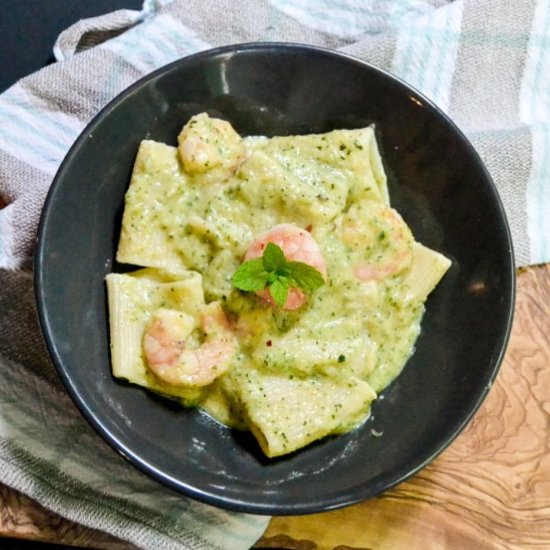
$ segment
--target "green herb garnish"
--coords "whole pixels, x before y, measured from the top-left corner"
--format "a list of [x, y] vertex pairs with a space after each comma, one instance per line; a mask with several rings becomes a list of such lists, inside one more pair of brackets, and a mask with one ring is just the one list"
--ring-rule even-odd
[[281, 248], [277, 245], [270, 242], [266, 247], [261, 258], [255, 258], [243, 263], [234, 274], [232, 280], [233, 286], [243, 291], [256, 292], [268, 288], [274, 301], [279, 307], [283, 307], [286, 301], [289, 289], [293, 287], [298, 288], [309, 294], [316, 290], [324, 284], [324, 279], [320, 272], [309, 264], [295, 261], [287, 261]]

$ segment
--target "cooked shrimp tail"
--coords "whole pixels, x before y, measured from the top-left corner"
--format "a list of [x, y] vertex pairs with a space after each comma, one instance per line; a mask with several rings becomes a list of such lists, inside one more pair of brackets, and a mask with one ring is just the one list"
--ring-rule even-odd
[[[159, 379], [168, 384], [176, 386], [204, 386], [211, 383], [229, 368], [236, 349], [236, 341], [223, 310], [217, 301], [207, 305], [202, 315], [198, 327], [193, 317], [183, 312], [171, 309], [158, 309], [153, 315], [143, 337], [143, 350], [145, 359], [150, 369]], [[196, 328], [201, 328], [204, 333], [204, 341], [199, 346], [193, 345], [191, 335]]]

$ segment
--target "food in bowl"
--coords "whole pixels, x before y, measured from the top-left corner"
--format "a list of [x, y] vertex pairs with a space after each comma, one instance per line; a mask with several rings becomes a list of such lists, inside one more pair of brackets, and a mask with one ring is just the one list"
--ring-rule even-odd
[[131, 273], [112, 273], [107, 276], [110, 317], [112, 374], [180, 401], [185, 406], [198, 407], [225, 425], [251, 431], [268, 458], [288, 454], [326, 436], [349, 432], [364, 422], [377, 395], [398, 376], [413, 351], [427, 297], [450, 266], [449, 259], [417, 242], [402, 217], [390, 206], [385, 174], [372, 127], [309, 135], [241, 138], [228, 122], [201, 114], [192, 117], [178, 137], [178, 148], [148, 140], [141, 142], [126, 199], [116, 260], [143, 268]]

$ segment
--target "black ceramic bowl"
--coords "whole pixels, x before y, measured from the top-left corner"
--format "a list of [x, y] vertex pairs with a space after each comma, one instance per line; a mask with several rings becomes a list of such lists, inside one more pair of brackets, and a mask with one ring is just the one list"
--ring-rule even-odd
[[[193, 55], [162, 68], [130, 87], [106, 107], [81, 134], [64, 161], [50, 190], [41, 220], [36, 258], [36, 291], [42, 329], [53, 361], [67, 389], [86, 418], [119, 453], [157, 480], [192, 497], [229, 509], [265, 514], [302, 514], [337, 508], [375, 496], [417, 472], [446, 447], [464, 427], [486, 395], [501, 362], [509, 334], [514, 301], [514, 268], [511, 240], [502, 206], [488, 173], [471, 145], [452, 122], [424, 97], [395, 78], [356, 59], [327, 50], [288, 44], [250, 44], [223, 48]], [[139, 141], [146, 137], [173, 144], [180, 129], [190, 116], [202, 111], [228, 119], [241, 134], [283, 135], [362, 127], [374, 122], [389, 181], [392, 204], [401, 212], [420, 241], [452, 258], [453, 266], [429, 299], [417, 350], [401, 375], [374, 405], [372, 419], [353, 433], [323, 440], [285, 458], [270, 460], [262, 456], [251, 436], [224, 428], [200, 412], [182, 409], [142, 389], [114, 380], [110, 370], [108, 320], [104, 276], [123, 267], [114, 262], [123, 203]]]

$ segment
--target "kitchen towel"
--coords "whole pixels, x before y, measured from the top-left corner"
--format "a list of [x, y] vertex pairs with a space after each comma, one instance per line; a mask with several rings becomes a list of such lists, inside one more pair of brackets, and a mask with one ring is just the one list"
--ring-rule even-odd
[[147, 0], [141, 11], [123, 10], [77, 23], [61, 34], [53, 49], [58, 61], [17, 83], [0, 96], [0, 196], [7, 205], [0, 212], [0, 481], [25, 493], [65, 517], [105, 531], [145, 548], [249, 548], [267, 526], [267, 518], [226, 512], [176, 495], [139, 473], [114, 452], [91, 430], [63, 391], [43, 345], [37, 322], [32, 286], [31, 262], [39, 215], [52, 178], [71, 144], [90, 119], [113, 97], [144, 74], [183, 56], [216, 46], [251, 41], [290, 41], [336, 48], [384, 68], [420, 90], [448, 114], [468, 136], [486, 164], [502, 197], [511, 227], [518, 266], [550, 261], [550, 186], [545, 184], [550, 172], [550, 4], [545, 0], [298, 0]]

